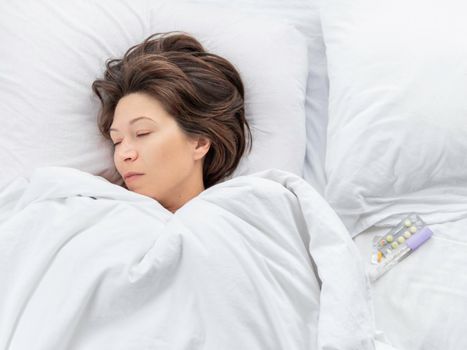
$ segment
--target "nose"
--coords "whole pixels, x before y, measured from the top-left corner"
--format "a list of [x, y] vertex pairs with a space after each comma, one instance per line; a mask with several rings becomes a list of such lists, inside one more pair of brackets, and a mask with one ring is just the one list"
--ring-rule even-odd
[[136, 149], [131, 144], [122, 142], [117, 152], [119, 158], [124, 161], [131, 161], [136, 159], [138, 155], [138, 153]]

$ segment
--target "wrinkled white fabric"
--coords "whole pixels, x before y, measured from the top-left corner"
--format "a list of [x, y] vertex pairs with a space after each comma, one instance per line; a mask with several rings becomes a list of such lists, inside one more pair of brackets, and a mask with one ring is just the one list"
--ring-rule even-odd
[[374, 323], [368, 283], [358, 252], [342, 222], [317, 192], [302, 179], [289, 173], [273, 170], [230, 180], [208, 189], [173, 214], [151, 198], [128, 191], [101, 178], [71, 168], [48, 167], [37, 169], [29, 179], [19, 178], [0, 193], [0, 348], [9, 350], [30, 349], [217, 349], [321, 349], [374, 349]]

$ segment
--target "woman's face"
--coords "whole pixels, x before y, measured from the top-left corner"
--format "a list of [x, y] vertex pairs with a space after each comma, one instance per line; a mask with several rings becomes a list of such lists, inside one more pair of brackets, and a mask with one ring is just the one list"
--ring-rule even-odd
[[[168, 209], [174, 211], [203, 190], [203, 158], [209, 149], [210, 142], [203, 137], [190, 137], [184, 133], [172, 116], [165, 111], [159, 101], [143, 93], [132, 93], [120, 99], [116, 107], [110, 133], [111, 139], [115, 146], [114, 155], [115, 166], [125, 182], [128, 189], [155, 199]], [[141, 174], [134, 176], [126, 177], [129, 172]]]

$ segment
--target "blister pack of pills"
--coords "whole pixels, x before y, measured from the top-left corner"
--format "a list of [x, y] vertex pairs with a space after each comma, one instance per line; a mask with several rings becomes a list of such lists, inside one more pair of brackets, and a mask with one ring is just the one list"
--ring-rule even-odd
[[369, 271], [369, 275], [371, 282], [375, 281], [401, 261], [411, 254], [430, 239], [433, 233], [429, 227], [425, 226], [425, 224], [418, 215], [411, 213], [404, 218], [394, 227], [383, 236], [376, 236], [374, 239], [371, 260], [374, 267]]
[[372, 264], [379, 264], [396, 254], [399, 250], [403, 248], [406, 241], [424, 227], [426, 225], [419, 216], [413, 213], [411, 213], [404, 218], [384, 236], [375, 236], [373, 243], [373, 248], [371, 260]]

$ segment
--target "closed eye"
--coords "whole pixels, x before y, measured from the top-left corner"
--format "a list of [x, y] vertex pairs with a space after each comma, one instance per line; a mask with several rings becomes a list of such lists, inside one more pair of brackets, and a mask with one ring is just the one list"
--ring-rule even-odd
[[[150, 132], [146, 133], [137, 134], [136, 136], [138, 137], [145, 136], [150, 134]], [[116, 142], [112, 145], [116, 146], [121, 143], [120, 140], [119, 142]]]

